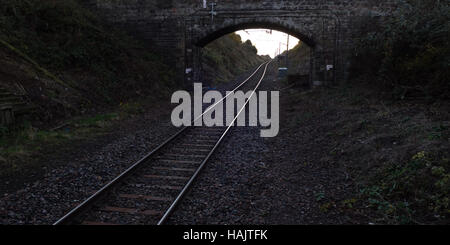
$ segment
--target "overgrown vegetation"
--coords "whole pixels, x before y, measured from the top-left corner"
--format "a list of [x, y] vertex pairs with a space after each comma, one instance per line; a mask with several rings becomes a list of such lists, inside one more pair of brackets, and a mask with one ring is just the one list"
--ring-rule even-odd
[[367, 33], [362, 38], [358, 37], [358, 44], [353, 61], [352, 72], [353, 77], [364, 75], [365, 80], [388, 92], [395, 98], [420, 97], [450, 99], [448, 78], [450, 77], [450, 48], [449, 44], [450, 22], [450, 6], [448, 1], [428, 0], [408, 0], [398, 8], [394, 14], [386, 19], [384, 23], [380, 25], [374, 18], [366, 17], [361, 22], [361, 33]]
[[[380, 168], [368, 175], [368, 179], [362, 184], [360, 197], [365, 206], [374, 209], [374, 219], [381, 223], [398, 224], [424, 224], [447, 223], [450, 218], [449, 192], [450, 188], [448, 149], [442, 146], [448, 146], [448, 114], [449, 84], [450, 47], [449, 43], [450, 21], [450, 6], [447, 1], [409, 0], [402, 3], [392, 16], [387, 17], [380, 23], [378, 19], [367, 16], [361, 19], [359, 30], [366, 35], [357, 38], [357, 45], [352, 62], [351, 77], [359, 87], [364, 86], [372, 91], [379, 91], [395, 105], [400, 100], [424, 100], [429, 102], [426, 108], [414, 112], [427, 114], [415, 119], [405, 115], [403, 120], [397, 119], [397, 124], [390, 126], [398, 129], [391, 135], [399, 141], [410, 141], [408, 146], [416, 150], [405, 154], [404, 159], [394, 159], [393, 155], [380, 164]], [[370, 134], [376, 134], [376, 123], [365, 118], [364, 128], [371, 129]], [[394, 116], [391, 111], [387, 111], [383, 122], [386, 127], [391, 118], [400, 117], [404, 112]], [[355, 105], [365, 104], [365, 98], [355, 101]], [[376, 147], [383, 149], [385, 145], [381, 144]], [[417, 119], [426, 117], [426, 122]], [[385, 129], [385, 134], [392, 129]]]
[[367, 198], [369, 207], [374, 208], [381, 216], [380, 221], [392, 224], [419, 224], [440, 223], [450, 218], [450, 202], [449, 198], [450, 184], [450, 164], [449, 159], [442, 156], [434, 156], [428, 152], [421, 151], [416, 154], [409, 160], [404, 163], [396, 164], [389, 164], [380, 169], [372, 180], [372, 184], [360, 190], [363, 197]]
[[[101, 19], [91, 12], [80, 5], [77, 0], [53, 0], [49, 1], [29, 0], [3, 0], [0, 9], [0, 38], [2, 49], [2, 55], [13, 57], [7, 62], [13, 69], [15, 61], [18, 68], [19, 59], [24, 59], [42, 73], [38, 76], [21, 72], [17, 75], [6, 69], [1, 71], [8, 75], [4, 80], [10, 80], [21, 83], [29, 93], [30, 98], [33, 102], [40, 103], [44, 110], [51, 111], [48, 101], [39, 101], [43, 94], [55, 102], [79, 111], [84, 111], [93, 105], [116, 104], [115, 101], [125, 101], [131, 98], [145, 94], [149, 94], [156, 89], [167, 91], [163, 88], [174, 86], [174, 73], [168, 66], [164, 65], [160, 57], [151, 51], [149, 47], [119, 30], [103, 23]], [[81, 91], [76, 99], [70, 96], [71, 100], [67, 101], [69, 96], [63, 92], [67, 87], [76, 88], [71, 94]], [[34, 78], [40, 78], [50, 80], [43, 83]], [[63, 88], [56, 88], [51, 83], [58, 83]], [[34, 80], [34, 87], [25, 81]], [[60, 110], [72, 114], [72, 110]], [[40, 86], [43, 91], [34, 91]]]
[[[0, 6], [0, 82], [0, 86], [14, 93], [16, 88], [23, 88], [24, 101], [37, 106], [37, 112], [25, 120], [10, 127], [0, 127], [0, 171], [2, 176], [32, 169], [34, 162], [47, 151], [62, 145], [68, 146], [79, 140], [83, 141], [105, 133], [115, 125], [114, 121], [125, 119], [142, 113], [147, 109], [142, 105], [154, 104], [177, 87], [173, 70], [167, 66], [151, 47], [116, 28], [105, 23], [97, 14], [83, 7], [80, 0], [3, 0]], [[206, 48], [206, 60], [212, 69], [218, 69], [222, 76], [213, 82], [227, 81], [233, 76], [250, 68], [264, 60], [256, 54], [257, 50], [250, 42], [242, 43], [238, 35], [230, 35]]]
[[[5, 0], [0, 7], [2, 32], [3, 38], [44, 66], [55, 69], [66, 69], [89, 68], [93, 71], [99, 72], [103, 75], [109, 72], [114, 73], [114, 69], [121, 65], [125, 65], [126, 59], [133, 55], [131, 48], [142, 48], [142, 44], [118, 30], [107, 26], [98, 19], [94, 14], [80, 6], [76, 0], [57, 0], [47, 1], [25, 0]], [[148, 61], [157, 60], [156, 56], [147, 51], [141, 58]], [[119, 73], [109, 75], [121, 75]]]
[[[310, 71], [311, 48], [306, 44], [304, 42], [300, 41], [295, 47], [289, 50], [288, 57], [288, 62], [289, 74], [308, 75], [309, 75]], [[280, 66], [284, 66], [285, 62], [286, 64], [285, 58], [286, 52], [283, 52], [282, 57], [280, 57]]]
[[79, 116], [70, 119], [55, 128], [43, 129], [33, 126], [30, 122], [26, 121], [12, 129], [5, 127], [0, 127], [0, 177], [3, 177], [19, 173], [22, 171], [31, 171], [38, 166], [34, 166], [36, 163], [35, 158], [40, 156], [42, 150], [46, 150], [58, 148], [62, 145], [69, 145], [79, 140], [84, 140], [110, 133], [118, 123], [120, 121], [141, 114], [145, 111], [146, 101], [123, 103], [113, 111], [91, 115]]
[[[350, 119], [342, 129], [339, 136], [352, 138], [352, 143], [343, 144], [340, 149], [345, 149], [350, 161], [357, 162], [349, 167], [356, 177], [360, 192], [355, 198], [360, 202], [362, 210], [374, 223], [389, 224], [447, 224], [450, 220], [450, 204], [448, 199], [450, 187], [449, 139], [450, 135], [448, 102], [442, 101], [438, 103], [428, 104], [418, 103], [414, 101], [387, 101], [373, 93], [373, 89], [361, 86], [343, 88], [344, 105], [353, 108], [358, 108], [363, 112], [359, 117]], [[358, 165], [364, 166], [360, 170]]]
[[309, 154], [310, 158], [299, 160], [299, 165], [313, 162], [319, 166], [321, 162], [333, 167], [334, 175], [343, 172], [343, 178], [354, 184], [347, 197], [328, 191], [317, 191], [314, 197], [321, 212], [325, 213], [342, 212], [339, 217], [349, 217], [348, 223], [379, 224], [450, 224], [450, 205], [449, 201], [450, 181], [450, 141], [450, 105], [445, 101], [431, 104], [419, 103], [409, 100], [396, 101], [383, 99], [369, 87], [352, 85], [333, 88], [318, 88], [308, 91], [286, 90], [285, 102], [280, 103], [285, 110], [280, 116], [284, 120], [284, 131], [300, 133], [299, 142], [310, 144], [307, 151], [303, 150], [305, 144], [299, 143], [298, 149]]
[[[310, 64], [311, 60], [311, 49], [308, 45], [301, 41], [294, 47], [287, 52], [286, 51], [276, 58], [279, 67], [285, 67], [287, 62], [288, 76], [280, 80], [285, 83], [287, 87], [296, 86], [304, 87], [305, 88], [309, 87]], [[288, 54], [288, 60], [286, 63], [286, 54]]]
[[12, 93], [20, 93], [26, 103], [36, 106], [35, 112], [24, 119], [16, 120], [16, 125], [0, 127], [0, 176], [6, 175], [32, 169], [35, 161], [45, 152], [63, 145], [67, 146], [78, 140], [85, 140], [105, 133], [116, 121], [141, 113], [145, 110], [142, 101], [147, 105], [169, 94], [176, 86], [174, 73], [149, 46], [114, 27], [106, 24], [94, 13], [82, 6], [78, 0], [2, 0], [0, 7], [0, 86]]
[[244, 72], [263, 62], [268, 57], [262, 57], [257, 54], [257, 50], [250, 40], [243, 42], [242, 41], [240, 36], [234, 33], [232, 33], [217, 40], [211, 43], [204, 48], [203, 65], [205, 72], [206, 81], [212, 84], [216, 84], [222, 82], [228, 82], [235, 77], [235, 76]]

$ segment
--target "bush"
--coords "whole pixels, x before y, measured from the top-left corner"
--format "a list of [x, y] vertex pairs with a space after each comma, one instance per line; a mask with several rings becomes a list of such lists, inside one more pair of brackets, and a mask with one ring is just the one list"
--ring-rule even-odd
[[247, 41], [243, 43], [244, 47], [252, 53], [257, 54], [258, 50], [257, 49], [252, 43], [250, 40], [247, 40]]
[[[265, 59], [257, 55], [257, 48], [248, 40], [243, 43], [241, 37], [235, 33], [231, 33], [207, 45], [203, 50], [203, 64], [205, 71], [205, 81], [211, 81], [213, 85], [222, 82], [227, 82], [233, 78], [234, 76], [244, 72], [258, 64]], [[217, 74], [213, 75], [212, 70]]]
[[[111, 103], [118, 99], [122, 101], [136, 96], [136, 92], [143, 94], [149, 93], [157, 87], [166, 88], [175, 85], [175, 73], [152, 48], [141, 40], [133, 38], [122, 30], [106, 22], [89, 9], [84, 7], [81, 0], [2, 0], [0, 7], [0, 46], [6, 46], [20, 56], [28, 61], [53, 80], [67, 87], [72, 87], [81, 92], [84, 97], [90, 98], [98, 104]], [[59, 100], [66, 101], [70, 104], [75, 104], [76, 98], [72, 97], [70, 102], [62, 94]], [[34, 99], [42, 104], [47, 103], [39, 97]], [[45, 91], [50, 90], [50, 86], [46, 84]]]
[[361, 193], [368, 203], [368, 207], [375, 209], [377, 214], [381, 215], [383, 221], [392, 224], [442, 224], [447, 223], [450, 217], [450, 207], [449, 192], [450, 188], [449, 159], [442, 155], [423, 152], [418, 152], [409, 160], [403, 163], [397, 164], [391, 164], [379, 169], [377, 174], [371, 181], [373, 184], [366, 188], [361, 189]]
[[[351, 74], [378, 76], [381, 87], [393, 91], [396, 97], [426, 96], [430, 97], [449, 98], [449, 82], [448, 84], [450, 57], [449, 37], [450, 23], [450, 8], [447, 1], [427, 0], [409, 0], [398, 8], [396, 12], [373, 30], [368, 31], [366, 35], [358, 40], [355, 55], [352, 63]], [[365, 20], [365, 25], [373, 27], [373, 23], [369, 24], [370, 18]]]
[[79, 68], [84, 69], [94, 68], [93, 73], [99, 72], [103, 77], [103, 70], [115, 70], [119, 66], [123, 65], [130, 48], [138, 46], [137, 42], [128, 37], [123, 33], [104, 24], [92, 13], [83, 8], [76, 0], [48, 0], [44, 1], [34, 0], [5, 0], [0, 7], [0, 38], [9, 43], [43, 66], [54, 70]]

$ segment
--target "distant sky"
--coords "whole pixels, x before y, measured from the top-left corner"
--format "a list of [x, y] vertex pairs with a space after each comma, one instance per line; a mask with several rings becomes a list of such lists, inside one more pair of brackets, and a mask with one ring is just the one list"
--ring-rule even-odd
[[[281, 42], [281, 53], [285, 51], [287, 47], [286, 42], [287, 44], [287, 34], [278, 31], [274, 31], [274, 29], [270, 35], [270, 30], [262, 29], [249, 29], [245, 30], [242, 30], [235, 33], [241, 36], [243, 42], [249, 40], [255, 45], [258, 50], [258, 55], [269, 55], [273, 58], [275, 57], [275, 53], [277, 52], [279, 48]], [[291, 49], [297, 45], [299, 41], [296, 37], [290, 36], [289, 39], [289, 49]]]

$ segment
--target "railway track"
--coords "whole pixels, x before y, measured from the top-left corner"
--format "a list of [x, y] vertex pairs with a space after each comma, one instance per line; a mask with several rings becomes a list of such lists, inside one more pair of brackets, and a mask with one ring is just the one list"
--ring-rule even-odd
[[[232, 126], [222, 127], [196, 127], [192, 126], [183, 128], [121, 174], [54, 223], [54, 225], [74, 224], [93, 225], [155, 224], [160, 225], [164, 223], [184, 196], [202, 169], [230, 130]], [[254, 81], [253, 93], [255, 93], [264, 78], [270, 61], [262, 64], [244, 81], [236, 87], [233, 91], [251, 86], [251, 82]], [[240, 109], [239, 107], [232, 124], [233, 125], [240, 113], [244, 111], [248, 101]], [[203, 115], [220, 102], [217, 102], [206, 109]], [[193, 120], [200, 120], [201, 116]]]

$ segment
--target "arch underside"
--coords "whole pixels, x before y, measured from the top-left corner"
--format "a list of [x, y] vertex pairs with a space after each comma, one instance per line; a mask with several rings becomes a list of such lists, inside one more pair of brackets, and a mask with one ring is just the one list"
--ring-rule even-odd
[[297, 38], [311, 48], [310, 56], [309, 75], [309, 80], [311, 84], [315, 81], [319, 81], [324, 83], [335, 82], [340, 74], [341, 69], [337, 50], [339, 49], [337, 40], [339, 36], [337, 23], [332, 19], [319, 16], [294, 18], [285, 16], [281, 17], [268, 18], [268, 16], [251, 17], [243, 16], [244, 17], [226, 18], [215, 18], [212, 25], [212, 19], [204, 18], [198, 19], [194, 22], [190, 23], [186, 33], [187, 38], [186, 49], [186, 68], [193, 68], [194, 72], [188, 76], [192, 76], [186, 81], [201, 81], [201, 49], [211, 42], [233, 32], [246, 29], [270, 29], [286, 33]]
[[264, 22], [250, 22], [248, 23], [242, 23], [226, 26], [212, 31], [203, 37], [202, 37], [196, 42], [196, 46], [203, 47], [217, 39], [221, 38], [221, 37], [234, 32], [245, 29], [269, 29], [278, 31], [286, 33], [297, 38], [309, 46], [314, 48], [316, 44], [313, 39], [305, 35], [298, 31], [291, 28], [278, 23]]

